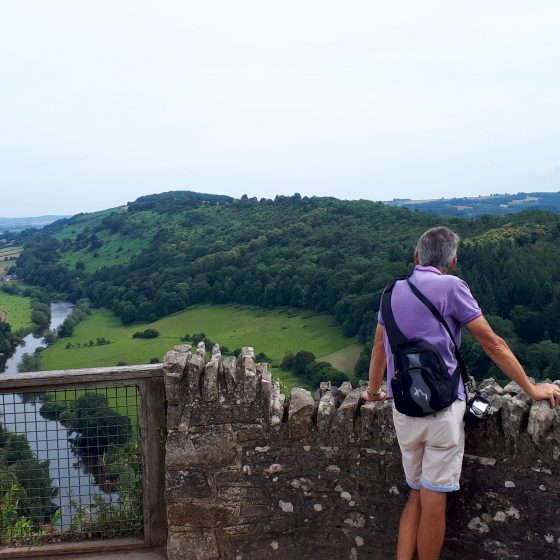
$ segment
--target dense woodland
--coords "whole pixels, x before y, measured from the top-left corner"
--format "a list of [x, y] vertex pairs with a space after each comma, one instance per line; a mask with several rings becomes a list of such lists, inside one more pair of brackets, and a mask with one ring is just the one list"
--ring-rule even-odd
[[[75, 301], [88, 297], [93, 305], [111, 308], [126, 324], [151, 321], [197, 303], [245, 303], [269, 308], [291, 306], [331, 313], [346, 335], [371, 343], [381, 292], [389, 280], [412, 270], [412, 254], [419, 235], [433, 225], [448, 225], [462, 237], [457, 274], [467, 281], [489, 320], [520, 356], [532, 376], [560, 378], [560, 215], [544, 211], [470, 219], [436, 216], [368, 201], [342, 201], [332, 198], [279, 196], [272, 200], [171, 192], [141, 198], [123, 208], [61, 220], [33, 234], [25, 231], [25, 249], [17, 264], [17, 277]], [[478, 378], [496, 372], [467, 334], [463, 345], [468, 364]], [[362, 375], [368, 361], [364, 355], [357, 368]]]

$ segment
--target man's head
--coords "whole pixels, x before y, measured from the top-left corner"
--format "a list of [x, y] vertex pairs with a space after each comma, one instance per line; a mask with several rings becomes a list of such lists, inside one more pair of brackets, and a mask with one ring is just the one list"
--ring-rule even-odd
[[415, 252], [416, 263], [425, 266], [432, 266], [444, 273], [451, 271], [456, 266], [456, 260], [457, 250], [460, 239], [453, 231], [446, 227], [441, 226], [432, 228], [423, 233], [418, 242]]

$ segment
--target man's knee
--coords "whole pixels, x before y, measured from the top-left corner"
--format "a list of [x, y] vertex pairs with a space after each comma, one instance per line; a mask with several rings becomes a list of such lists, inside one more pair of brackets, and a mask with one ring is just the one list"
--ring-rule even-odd
[[438, 492], [422, 487], [418, 493], [422, 508], [423, 511], [430, 511], [434, 513], [445, 513], [446, 508], [447, 494], [444, 492]]

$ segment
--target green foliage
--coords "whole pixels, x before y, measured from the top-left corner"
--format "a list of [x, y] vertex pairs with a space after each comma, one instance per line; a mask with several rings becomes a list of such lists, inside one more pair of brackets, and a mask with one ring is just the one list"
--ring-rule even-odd
[[69, 416], [68, 409], [66, 401], [58, 401], [49, 393], [41, 394], [41, 402], [40, 413], [45, 417], [54, 420], [65, 420], [67, 423]]
[[15, 537], [15, 528], [17, 523], [20, 519], [19, 510], [19, 496], [22, 488], [16, 483], [12, 483], [7, 490], [0, 491], [1, 496], [0, 505], [0, 535], [3, 540], [8, 539], [13, 536]]
[[50, 320], [49, 316], [42, 312], [37, 310], [33, 309], [31, 315], [31, 319], [39, 328], [43, 328], [47, 326], [48, 326]]
[[143, 331], [137, 331], [133, 333], [132, 338], [149, 339], [157, 338], [160, 334], [156, 329], [147, 329]]
[[292, 369], [297, 373], [301, 375], [305, 375], [307, 366], [317, 358], [312, 352], [302, 350], [298, 352], [294, 357]]
[[58, 337], [56, 332], [51, 330], [47, 330], [43, 335], [43, 340], [46, 345], [49, 346], [55, 343]]
[[72, 440], [73, 445], [77, 452], [89, 456], [98, 456], [105, 452], [111, 445], [122, 445], [128, 442], [132, 434], [132, 428], [130, 418], [117, 413], [109, 406], [107, 397], [101, 394], [88, 392], [78, 397], [72, 406], [68, 420], [69, 429], [68, 435], [76, 434]]
[[552, 342], [549, 340], [545, 340], [529, 346], [525, 354], [524, 363], [527, 373], [531, 376], [538, 380], [547, 379], [557, 379], [560, 368], [560, 344]]
[[[51, 497], [54, 493], [49, 472], [49, 461], [39, 461], [34, 455], [25, 436], [13, 434], [6, 431], [0, 424], [0, 521], [0, 530], [3, 536], [24, 536], [29, 533], [31, 527], [38, 528], [41, 524], [48, 523], [55, 510]], [[9, 535], [4, 534], [5, 530], [9, 531]], [[22, 522], [17, 523], [16, 519]]]
[[59, 338], [66, 338], [71, 336], [74, 332], [75, 327], [91, 313], [91, 309], [87, 300], [80, 300], [74, 309], [59, 327], [57, 333]]
[[310, 380], [315, 387], [322, 381], [330, 381], [336, 385], [340, 385], [343, 382], [349, 380], [349, 376], [345, 373], [333, 367], [330, 363], [323, 361], [316, 361], [316, 357], [313, 353], [301, 350], [296, 354], [289, 352], [285, 354], [281, 364], [282, 369], [291, 370], [298, 374]]
[[17, 366], [18, 372], [31, 372], [40, 371], [41, 367], [41, 357], [40, 353], [36, 352], [32, 354], [28, 353], [24, 353], [20, 361]]
[[315, 385], [317, 385], [322, 381], [330, 381], [335, 385], [339, 385], [345, 381], [349, 380], [348, 375], [338, 370], [328, 363], [320, 361], [314, 361], [306, 365], [305, 371], [305, 375], [312, 380]]
[[358, 379], [368, 379], [369, 373], [369, 366], [370, 362], [373, 343], [373, 339], [370, 339], [369, 343], [365, 345], [359, 357], [354, 369], [354, 373]]
[[[181, 341], [187, 342], [191, 342], [193, 346], [197, 346], [200, 342], [204, 342], [205, 347], [208, 351], [211, 350], [215, 343], [214, 341], [207, 337], [205, 333], [201, 332], [202, 333], [195, 333], [191, 335], [187, 334], [181, 337]], [[222, 348], [222, 353], [227, 353], [228, 350], [226, 346]]]
[[94, 346], [102, 346], [113, 343], [112, 341], [103, 337], [97, 337], [95, 341], [90, 340], [86, 343], [84, 343], [68, 341], [65, 346], [65, 349], [93, 347]]
[[71, 531], [89, 534], [95, 538], [115, 538], [142, 534], [143, 510], [142, 476], [139, 444], [135, 443], [114, 449], [103, 455], [103, 459], [105, 482], [109, 482], [110, 490], [116, 490], [120, 496], [118, 502], [108, 501], [101, 496], [96, 495], [91, 506], [80, 507], [74, 503], [75, 514], [72, 521]]
[[19, 337], [14, 333], [12, 332], [10, 324], [6, 322], [0, 322], [0, 352], [5, 353], [11, 351], [20, 341]]
[[172, 191], [164, 193], [139, 197], [135, 202], [129, 204], [129, 212], [139, 212], [149, 210], [154, 210], [164, 214], [187, 208], [198, 208], [204, 206], [217, 205], [221, 203], [231, 203], [234, 199], [228, 196], [200, 193], [189, 191]]
[[281, 363], [281, 367], [286, 370], [290, 370], [294, 369], [294, 363], [295, 357], [293, 353], [291, 352], [287, 352], [284, 356]]

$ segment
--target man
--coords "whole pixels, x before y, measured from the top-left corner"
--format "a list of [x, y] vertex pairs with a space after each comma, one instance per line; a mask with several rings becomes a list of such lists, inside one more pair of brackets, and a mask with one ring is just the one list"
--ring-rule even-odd
[[[460, 380], [457, 400], [447, 408], [424, 417], [408, 417], [393, 408], [393, 418], [401, 452], [406, 480], [411, 489], [409, 499], [401, 515], [398, 538], [397, 560], [412, 560], [417, 552], [419, 560], [439, 560], [445, 534], [447, 492], [458, 490], [464, 447], [464, 434], [463, 419], [466, 398], [464, 386]], [[433, 304], [443, 316], [456, 340], [460, 345], [460, 328], [466, 326], [482, 346], [487, 355], [509, 378], [517, 382], [533, 400], [548, 400], [553, 408], [560, 402], [560, 387], [547, 383], [536, 385], [532, 384], [506, 342], [495, 334], [481, 312], [466, 283], [457, 277], [448, 274], [456, 268], [459, 237], [447, 227], [436, 227], [427, 231], [421, 236], [415, 251], [415, 268], [410, 280]], [[406, 337], [423, 339], [439, 351], [451, 375], [458, 368], [450, 336], [428, 308], [413, 294], [406, 281], [399, 281], [393, 288], [391, 307], [397, 325]], [[394, 375], [393, 357], [380, 311], [370, 363], [368, 388], [361, 396], [366, 401], [384, 400], [387, 396], [380, 388], [384, 373], [387, 368], [388, 393], [391, 397], [391, 380]]]

